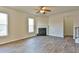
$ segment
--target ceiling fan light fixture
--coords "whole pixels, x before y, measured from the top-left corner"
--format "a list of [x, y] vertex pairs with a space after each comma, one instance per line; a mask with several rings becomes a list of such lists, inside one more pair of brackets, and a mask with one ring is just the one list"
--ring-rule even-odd
[[48, 8], [46, 7], [41, 8], [44, 10]]
[[44, 10], [40, 10], [40, 13], [44, 13], [45, 11]]
[[36, 13], [47, 14], [45, 13], [51, 12], [50, 8], [49, 10], [47, 6], [41, 6], [39, 10], [38, 8]]

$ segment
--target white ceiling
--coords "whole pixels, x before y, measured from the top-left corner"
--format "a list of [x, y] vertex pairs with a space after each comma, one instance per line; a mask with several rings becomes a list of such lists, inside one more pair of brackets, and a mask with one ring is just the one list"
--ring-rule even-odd
[[[78, 10], [79, 8], [78, 6], [49, 6], [48, 8], [52, 11], [48, 13], [45, 15], [49, 15], [58, 13], [65, 12], [69, 11]], [[40, 7], [38, 6], [8, 6], [8, 8], [16, 9], [17, 10], [28, 13], [36, 15], [42, 15], [40, 14], [34, 13], [37, 11], [34, 9], [38, 9]]]

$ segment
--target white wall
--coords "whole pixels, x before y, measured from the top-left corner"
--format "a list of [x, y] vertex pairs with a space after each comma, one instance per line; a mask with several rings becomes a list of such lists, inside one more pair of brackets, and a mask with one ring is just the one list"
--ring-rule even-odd
[[53, 15], [49, 17], [49, 35], [54, 36], [60, 37], [64, 37], [63, 34], [64, 34], [63, 31], [63, 19], [62, 15]]
[[[63, 37], [64, 35], [65, 33], [65, 35], [68, 34], [70, 35], [73, 34], [73, 37], [75, 37], [75, 35], [74, 31], [75, 33], [74, 28], [75, 27], [79, 26], [79, 10], [73, 10], [75, 11], [70, 11], [57, 14], [51, 15], [50, 14], [49, 21], [49, 35]], [[63, 32], [65, 31], [64, 28], [64, 23], [63, 25], [64, 21], [64, 18], [68, 19], [66, 20], [70, 19], [70, 22], [73, 20], [73, 33], [71, 33], [72, 31], [71, 31], [67, 29], [66, 28], [66, 33]], [[67, 23], [66, 27], [69, 26]], [[57, 24], [58, 24], [58, 25], [57, 26]], [[57, 33], [58, 33], [58, 34], [57, 35]]]
[[0, 11], [3, 12], [7, 13], [9, 16], [9, 35], [5, 37], [0, 37], [0, 44], [1, 44], [12, 41], [19, 40], [21, 39], [30, 37], [35, 35], [35, 33], [33, 33], [29, 34], [27, 31], [29, 30], [27, 28], [28, 24], [27, 26], [27, 21], [28, 17], [30, 17], [32, 15], [28, 14], [18, 11], [15, 10], [2, 7], [0, 7]]
[[48, 33], [48, 20], [49, 20], [47, 16], [39, 16], [35, 18], [36, 20], [37, 32], [38, 34], [38, 28], [47, 28], [47, 35]]

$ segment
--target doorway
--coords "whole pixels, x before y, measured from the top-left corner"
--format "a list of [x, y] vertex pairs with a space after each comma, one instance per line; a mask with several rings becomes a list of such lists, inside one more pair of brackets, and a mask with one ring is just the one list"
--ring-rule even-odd
[[64, 37], [72, 37], [73, 39], [73, 17], [69, 16], [65, 16], [67, 17], [64, 17]]

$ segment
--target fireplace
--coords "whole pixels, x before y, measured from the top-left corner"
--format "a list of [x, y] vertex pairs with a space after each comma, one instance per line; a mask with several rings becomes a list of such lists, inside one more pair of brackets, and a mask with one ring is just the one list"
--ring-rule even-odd
[[38, 28], [38, 32], [37, 36], [46, 36], [46, 28]]

